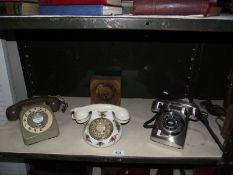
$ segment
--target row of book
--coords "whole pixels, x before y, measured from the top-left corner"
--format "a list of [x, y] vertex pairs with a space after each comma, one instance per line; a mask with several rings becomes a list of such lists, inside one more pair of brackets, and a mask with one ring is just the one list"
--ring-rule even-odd
[[0, 15], [74, 15], [95, 16], [118, 15], [124, 14], [141, 15], [199, 15], [208, 16], [219, 15], [221, 8], [217, 6], [216, 0], [127, 0], [120, 1], [122, 0], [0, 0]]
[[75, 15], [94, 16], [115, 15], [119, 15], [123, 13], [122, 11], [121, 0], [0, 0], [0, 15]]

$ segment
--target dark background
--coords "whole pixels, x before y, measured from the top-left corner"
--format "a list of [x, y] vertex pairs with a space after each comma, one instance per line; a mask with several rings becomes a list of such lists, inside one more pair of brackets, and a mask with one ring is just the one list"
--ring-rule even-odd
[[90, 77], [95, 74], [100, 72], [108, 75], [120, 75], [122, 79], [122, 97], [132, 97], [151, 98], [160, 97], [163, 91], [167, 91], [172, 97], [177, 98], [188, 96], [203, 99], [223, 99], [224, 97], [227, 78], [228, 73], [233, 69], [233, 35], [229, 33], [180, 32], [152, 31], [102, 30], [72, 30], [68, 31], [60, 30], [25, 30], [16, 32], [16, 36], [17, 40], [28, 92], [29, 96], [38, 95], [55, 95], [59, 94], [65, 96], [89, 96], [89, 85]]

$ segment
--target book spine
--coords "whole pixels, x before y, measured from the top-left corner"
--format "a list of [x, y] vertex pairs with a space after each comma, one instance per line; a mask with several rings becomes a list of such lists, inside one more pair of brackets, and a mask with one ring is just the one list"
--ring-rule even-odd
[[[23, 2], [21, 1], [18, 6], [17, 10], [19, 10], [19, 13], [17, 14], [22, 15], [23, 13]], [[16, 2], [15, 4], [17, 4]]]
[[83, 5], [94, 4], [92, 5], [97, 4], [107, 4], [107, 0], [41, 0], [41, 4], [44, 5], [64, 5], [68, 4], [70, 5], [74, 5], [78, 4]]
[[102, 16], [103, 14], [103, 5], [41, 5], [39, 8], [39, 15], [76, 15], [93, 16]]
[[209, 0], [143, 0], [145, 1], [139, 0], [134, 0], [133, 5], [133, 14], [136, 15], [202, 15], [206, 15], [210, 5]]
[[39, 0], [0, 0], [1, 3], [5, 2], [6, 3], [11, 3], [16, 2], [14, 3], [20, 2], [33, 3], [39, 3]]
[[10, 2], [12, 3], [4, 2], [0, 2], [0, 15], [21, 15], [22, 13], [22, 3], [16, 2], [18, 3]]

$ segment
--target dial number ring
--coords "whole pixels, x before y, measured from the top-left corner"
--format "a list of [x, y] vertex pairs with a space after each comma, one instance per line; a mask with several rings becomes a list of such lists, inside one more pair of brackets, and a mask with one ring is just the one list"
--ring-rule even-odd
[[37, 107], [32, 107], [28, 109], [23, 113], [22, 118], [22, 124], [26, 130], [32, 133], [41, 133], [45, 131], [51, 127], [53, 119], [52, 112], [48, 109], [46, 107], [40, 106], [35, 106]]
[[111, 136], [111, 135], [113, 131], [113, 126], [112, 122], [108, 119], [104, 118], [98, 118], [94, 120], [90, 123], [89, 128], [89, 132], [91, 136], [92, 137], [97, 140], [100, 140], [105, 139]]

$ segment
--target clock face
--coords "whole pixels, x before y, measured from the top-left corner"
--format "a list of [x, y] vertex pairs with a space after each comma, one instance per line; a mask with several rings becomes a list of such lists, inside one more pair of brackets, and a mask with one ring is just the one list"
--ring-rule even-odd
[[101, 83], [97, 85], [95, 92], [96, 94], [101, 100], [106, 101], [106, 100], [108, 101], [113, 99], [115, 91], [114, 87], [110, 84], [105, 83]]
[[92, 137], [97, 140], [100, 140], [108, 138], [112, 133], [113, 131], [113, 126], [111, 121], [105, 118], [98, 118], [94, 120], [90, 123], [89, 128], [89, 132]]
[[52, 111], [47, 108], [43, 106], [33, 106], [35, 107], [30, 107], [26, 109], [24, 113], [22, 113], [22, 121], [21, 119], [22, 124], [26, 130], [32, 133], [41, 133], [45, 131], [51, 127], [53, 119]]

